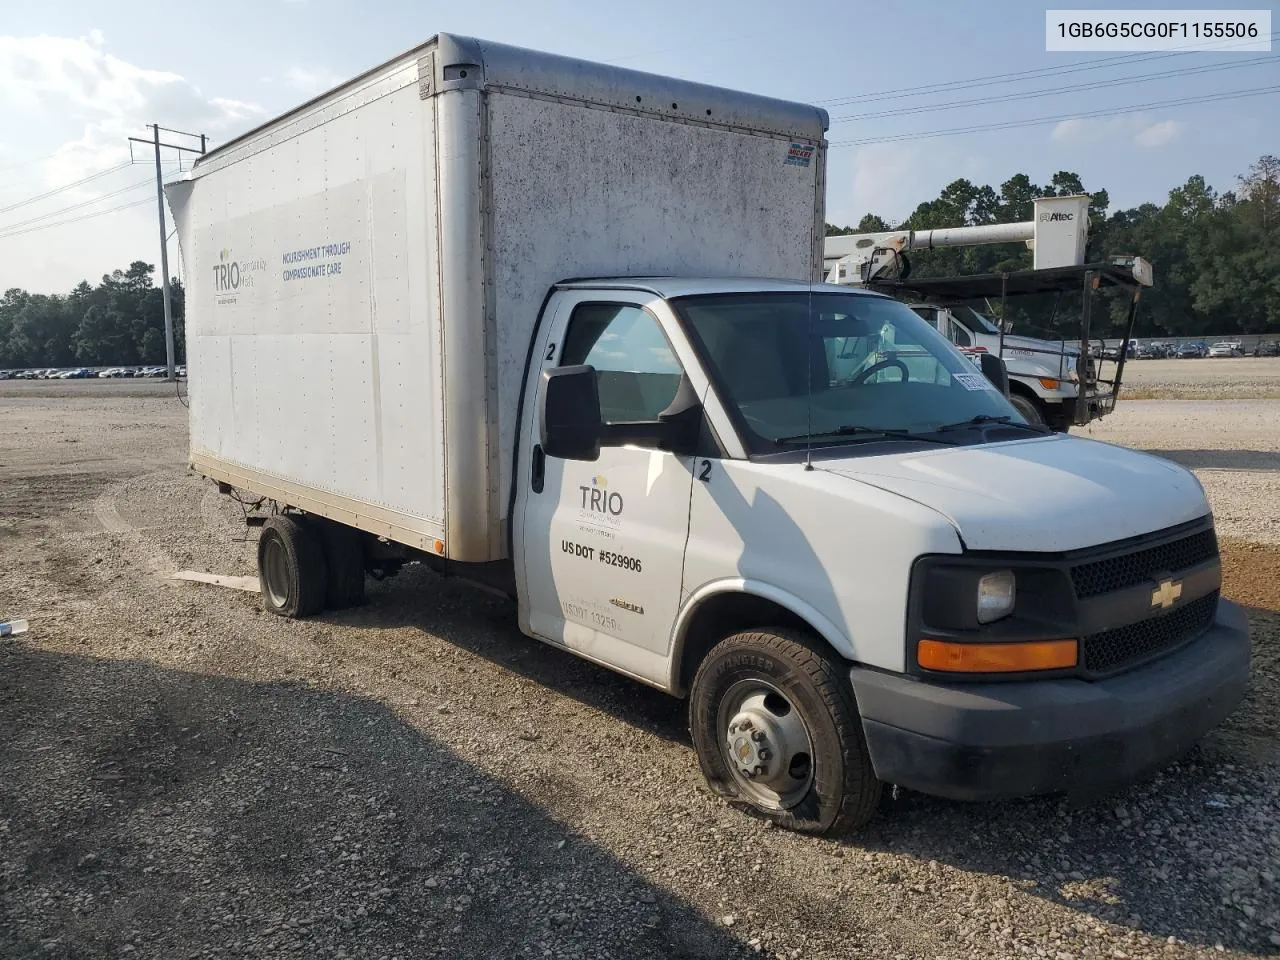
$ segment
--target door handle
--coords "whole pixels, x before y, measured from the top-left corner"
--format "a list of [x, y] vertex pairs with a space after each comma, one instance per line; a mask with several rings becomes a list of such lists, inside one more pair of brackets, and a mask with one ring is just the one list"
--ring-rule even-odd
[[543, 490], [545, 478], [545, 454], [540, 444], [535, 444], [532, 450], [531, 465], [531, 485], [533, 492], [540, 494]]

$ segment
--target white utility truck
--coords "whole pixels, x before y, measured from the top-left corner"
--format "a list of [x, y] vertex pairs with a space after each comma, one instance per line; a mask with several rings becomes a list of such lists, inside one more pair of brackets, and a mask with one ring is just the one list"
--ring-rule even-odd
[[1220, 567], [1211, 511], [1195, 477], [1171, 461], [1030, 426], [973, 363], [902, 302], [821, 282], [826, 114], [810, 107], [443, 34], [412, 51], [211, 152], [168, 190], [187, 267], [191, 466], [229, 493], [268, 500], [257, 552], [266, 607], [300, 617], [362, 600], [366, 576], [417, 561], [510, 595], [525, 633], [690, 701], [690, 730], [712, 787], [783, 825], [815, 833], [848, 830], [871, 817], [883, 782], [962, 799], [1083, 790], [1146, 771], [1188, 748], [1241, 700], [1250, 665], [1243, 613], [1219, 597]]
[[[1032, 221], [917, 230], [905, 228], [890, 231], [826, 237], [824, 244], [824, 271], [830, 282], [870, 289], [903, 300], [967, 354], [995, 353], [1007, 367], [1010, 401], [1026, 421], [1064, 431], [1075, 425], [1084, 425], [1113, 411], [1120, 394], [1125, 359], [1132, 358], [1132, 330], [1142, 289], [1153, 285], [1152, 265], [1139, 257], [1121, 257], [1086, 265], [1089, 195], [1036, 197]], [[981, 275], [917, 278], [911, 275], [909, 252], [1025, 241], [1034, 251], [1034, 269]], [[1027, 336], [1025, 331], [1013, 331], [1008, 320], [997, 323], [982, 312], [986, 304], [996, 304], [1001, 316], [1007, 316], [1006, 298], [1072, 294], [1081, 293], [1080, 336], [1071, 343], [1059, 335]], [[1130, 300], [1124, 338], [1115, 351], [1104, 350], [1103, 340], [1094, 340], [1091, 331], [1095, 292], [1100, 286], [1123, 291]], [[1102, 359], [1114, 365], [1105, 369]]]

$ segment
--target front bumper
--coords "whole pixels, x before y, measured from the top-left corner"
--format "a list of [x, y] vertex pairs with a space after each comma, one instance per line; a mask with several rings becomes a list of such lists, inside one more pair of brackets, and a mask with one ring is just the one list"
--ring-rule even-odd
[[1238, 606], [1221, 600], [1214, 624], [1198, 640], [1166, 657], [1107, 680], [1094, 682], [1072, 679], [995, 683], [942, 684], [854, 667], [851, 676], [873, 765], [878, 779], [930, 794], [964, 800], [1000, 799], [1050, 793], [1087, 793], [1137, 778], [1177, 758], [1236, 708], [1244, 696], [1251, 664], [1247, 618]]

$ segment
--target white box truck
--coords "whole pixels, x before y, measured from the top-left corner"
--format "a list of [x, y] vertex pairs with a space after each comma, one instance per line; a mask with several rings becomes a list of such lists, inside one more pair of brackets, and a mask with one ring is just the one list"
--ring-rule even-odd
[[524, 633], [689, 700], [692, 737], [707, 781], [723, 795], [799, 831], [843, 832], [871, 817], [882, 782], [970, 799], [1086, 789], [1150, 770], [1187, 749], [1240, 702], [1249, 672], [1250, 643], [1242, 611], [1219, 597], [1221, 570], [1211, 511], [1194, 476], [1164, 459], [1029, 426], [964, 355], [901, 302], [821, 282], [826, 115], [810, 107], [443, 34], [424, 45], [213, 151], [168, 189], [190, 281], [186, 298], [192, 467], [224, 489], [271, 501], [258, 549], [265, 605], [295, 617], [360, 601], [366, 575], [417, 560], [515, 597]]

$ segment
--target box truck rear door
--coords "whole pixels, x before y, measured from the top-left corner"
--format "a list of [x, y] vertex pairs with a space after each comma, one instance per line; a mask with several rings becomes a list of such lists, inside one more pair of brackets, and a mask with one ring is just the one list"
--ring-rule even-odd
[[[517, 471], [520, 539], [516, 546], [522, 566], [522, 616], [530, 632], [638, 676], [665, 683], [665, 663], [671, 627], [679, 607], [694, 461], [643, 443], [603, 448], [595, 462], [564, 460], [546, 455], [539, 447], [536, 413], [522, 426], [521, 463]], [[529, 377], [536, 384], [545, 368], [583, 364], [595, 367], [603, 421], [610, 423], [652, 421], [671, 404], [684, 372], [656, 314], [644, 304], [653, 297], [644, 293], [583, 290], [559, 293], [550, 324], [545, 325]]]

